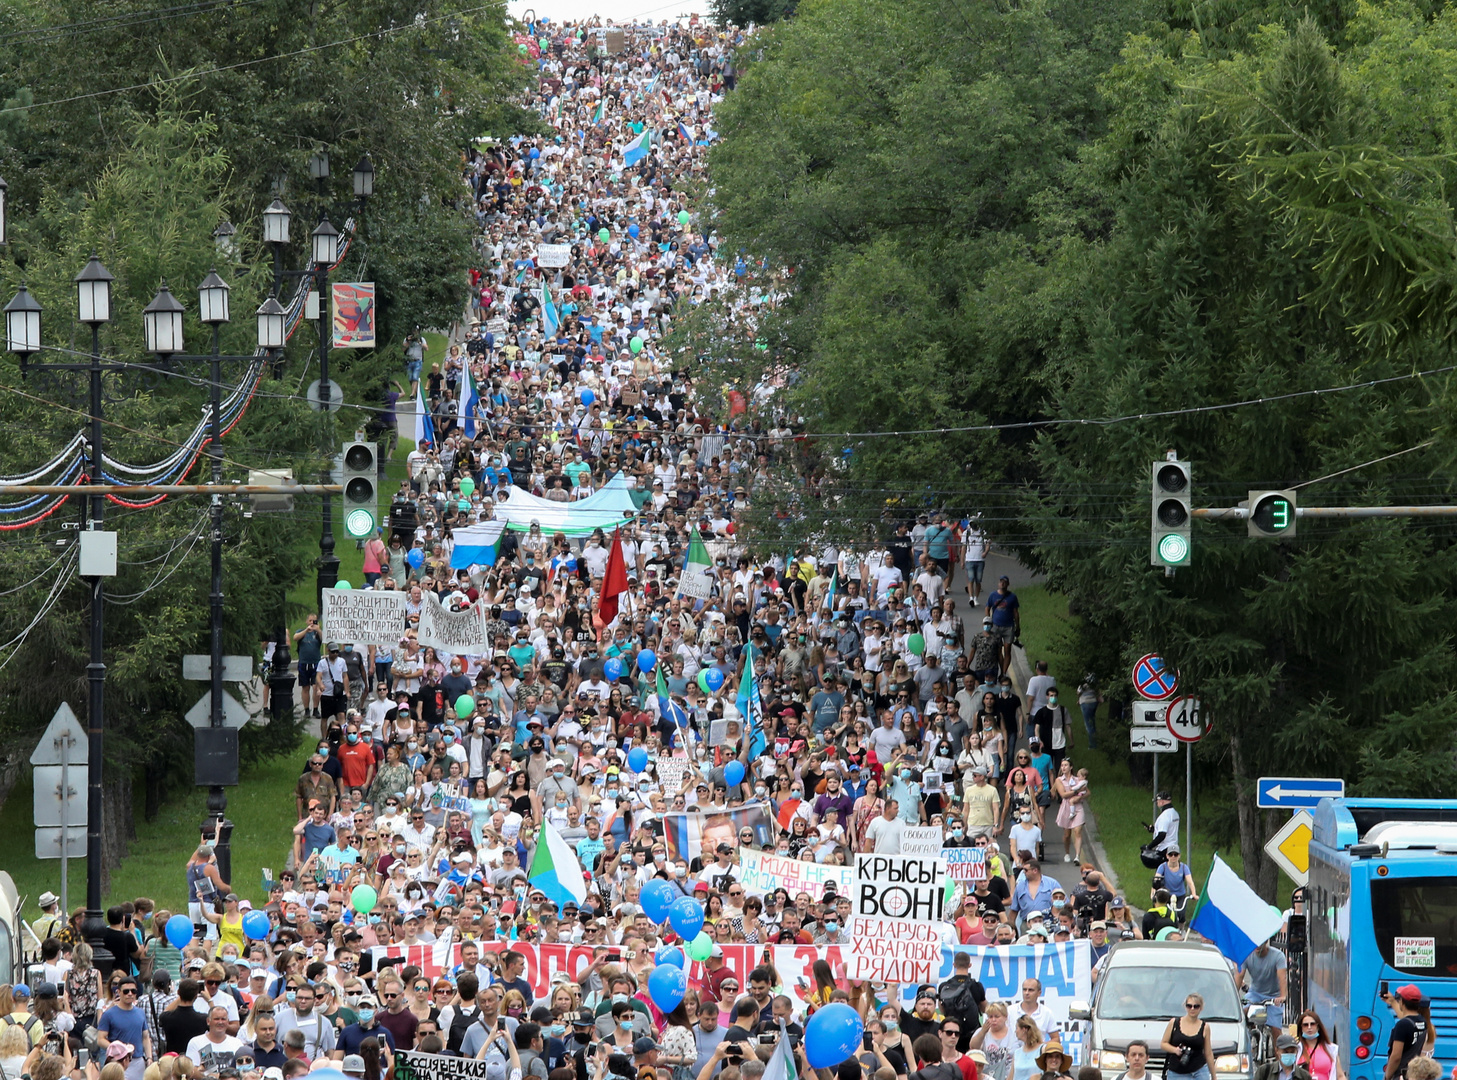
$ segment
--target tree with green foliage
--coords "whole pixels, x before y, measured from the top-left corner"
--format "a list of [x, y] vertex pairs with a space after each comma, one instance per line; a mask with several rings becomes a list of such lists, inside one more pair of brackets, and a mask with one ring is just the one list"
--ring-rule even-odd
[[[1329, 285], [1331, 245], [1286, 213], [1270, 189], [1273, 158], [1378, 139], [1344, 65], [1312, 19], [1265, 29], [1251, 53], [1215, 63], [1202, 56], [1172, 57], [1151, 38], [1134, 38], [1106, 82], [1114, 108], [1110, 134], [1086, 155], [1090, 186], [1108, 191], [1117, 218], [1082, 301], [1090, 312], [1086, 361], [1056, 397], [1055, 417], [1151, 417], [1104, 425], [1065, 424], [1044, 430], [1035, 452], [1041, 480], [1023, 509], [1041, 539], [1028, 554], [1080, 613], [1078, 652], [1119, 674], [1142, 652], [1159, 651], [1213, 716], [1213, 731], [1196, 749], [1201, 776], [1238, 839], [1248, 877], [1268, 897], [1276, 876], [1260, 845], [1278, 823], [1254, 807], [1254, 778], [1289, 771], [1347, 777], [1355, 794], [1410, 795], [1416, 777], [1424, 795], [1457, 796], [1454, 759], [1453, 554], [1448, 529], [1414, 520], [1300, 523], [1293, 543], [1248, 540], [1240, 523], [1194, 521], [1192, 564], [1168, 578], [1148, 565], [1150, 464], [1171, 448], [1192, 464], [1195, 505], [1238, 505], [1248, 489], [1300, 486], [1300, 505], [1368, 505], [1452, 499], [1450, 481], [1422, 476], [1434, 459], [1416, 455], [1381, 461], [1432, 439], [1431, 392], [1409, 371], [1443, 366], [1447, 351], [1433, 340], [1411, 335], [1391, 350], [1374, 350], [1355, 332], [1343, 288]], [[1256, 397], [1270, 401], [1233, 410], [1219, 404]], [[1353, 385], [1353, 390], [1301, 396], [1302, 392]]]

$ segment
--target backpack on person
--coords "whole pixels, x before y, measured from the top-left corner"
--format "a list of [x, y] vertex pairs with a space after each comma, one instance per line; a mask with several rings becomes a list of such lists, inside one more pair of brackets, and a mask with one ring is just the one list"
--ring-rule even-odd
[[471, 1010], [467, 1010], [462, 1007], [457, 1007], [452, 1020], [447, 1036], [446, 1048], [450, 1053], [459, 1054], [465, 1035], [471, 1026], [478, 1021], [482, 1013], [482, 1009], [478, 1005]]

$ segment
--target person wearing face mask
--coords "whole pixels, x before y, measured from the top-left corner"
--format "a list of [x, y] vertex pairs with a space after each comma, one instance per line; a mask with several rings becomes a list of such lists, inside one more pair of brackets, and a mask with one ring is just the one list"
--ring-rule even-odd
[[1056, 774], [1064, 757], [1073, 747], [1072, 729], [1069, 710], [1061, 704], [1056, 686], [1046, 690], [1046, 704], [1031, 715], [1038, 739], [1051, 757], [1051, 773]]
[[549, 759], [547, 774], [536, 786], [532, 799], [534, 815], [537, 820], [541, 820], [545, 809], [558, 806], [559, 797], [563, 800], [560, 809], [564, 817], [566, 804], [574, 804], [579, 800], [580, 794], [577, 782], [567, 775], [567, 766], [565, 760], [558, 758]]
[[1009, 849], [1013, 852], [1028, 851], [1034, 853], [1040, 858], [1043, 852], [1044, 837], [1041, 829], [1037, 824], [1035, 816], [1030, 808], [1024, 808], [1017, 814], [1017, 819], [1009, 831]]
[[311, 1060], [330, 1053], [335, 1047], [335, 1030], [316, 1008], [316, 992], [314, 987], [307, 983], [301, 983], [296, 990], [287, 991], [285, 997], [292, 997], [288, 1008], [276, 1011], [275, 1016], [278, 1036], [281, 1040], [292, 1031], [299, 1031], [304, 1035], [306, 1056]]
[[381, 1053], [382, 1071], [388, 1058], [393, 1056], [396, 1046], [393, 1034], [379, 1022], [379, 1010], [376, 1001], [368, 995], [363, 995], [355, 1008], [358, 1019], [355, 1023], [347, 1026], [340, 1032], [335, 1046], [328, 1056], [337, 1061], [342, 1061], [345, 1056], [359, 1054], [361, 1044], [368, 1038], [375, 1038], [383, 1041], [388, 1048], [389, 1054]]

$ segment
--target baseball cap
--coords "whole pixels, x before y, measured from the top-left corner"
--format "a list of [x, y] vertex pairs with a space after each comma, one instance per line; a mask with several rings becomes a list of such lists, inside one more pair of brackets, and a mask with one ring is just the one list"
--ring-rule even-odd
[[659, 1049], [659, 1044], [651, 1038], [646, 1037], [636, 1039], [632, 1045], [633, 1054], [640, 1055]]
[[265, 1069], [262, 1075], [264, 1080], [283, 1080], [283, 1076], [281, 1068], [274, 1066]]
[[720, 854], [732, 854], [734, 850], [732, 846], [721, 841], [716, 848], [716, 852]]
[[1407, 984], [1396, 989], [1395, 995], [1408, 1002], [1413, 1003], [1420, 1003], [1424, 1000], [1424, 996], [1420, 988], [1413, 984]]
[[723, 958], [724, 954], [720, 945], [714, 945], [710, 954], [711, 958]]
[[361, 1055], [355, 1055], [351, 1054], [344, 1057], [341, 1066], [341, 1071], [347, 1074], [358, 1074], [362, 1075], [365, 1069], [365, 1064]]
[[696, 893], [701, 892], [706, 893], [710, 891], [706, 882], [699, 882], [695, 884], [693, 891]]
[[577, 1013], [573, 1021], [574, 1026], [592, 1027], [595, 1023], [595, 1015], [591, 1010], [583, 1009]]
[[31, 988], [25, 983], [14, 984], [11, 995], [15, 998], [21, 998], [30, 999], [31, 995]]
[[1106, 922], [1099, 920], [1095, 920], [1090, 924], [1089, 929], [1092, 930], [1101, 929], [1106, 930], [1107, 926]]

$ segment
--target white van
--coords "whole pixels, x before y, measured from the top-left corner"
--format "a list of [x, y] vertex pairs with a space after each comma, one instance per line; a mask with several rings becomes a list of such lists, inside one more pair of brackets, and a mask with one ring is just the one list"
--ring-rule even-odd
[[1069, 1017], [1086, 1022], [1084, 1062], [1100, 1069], [1105, 1080], [1112, 1080], [1126, 1069], [1125, 1052], [1130, 1041], [1141, 1040], [1149, 1046], [1149, 1070], [1162, 1072], [1165, 1054], [1160, 1045], [1169, 1019], [1183, 1015], [1186, 994], [1199, 994], [1205, 1002], [1201, 1017], [1209, 1026], [1208, 1056], [1213, 1080], [1247, 1080], [1253, 1076], [1252, 1043], [1259, 1044], [1251, 1025], [1264, 1025], [1263, 1008], [1244, 1008], [1231, 966], [1213, 945], [1197, 942], [1124, 941], [1116, 944], [1102, 962], [1091, 1002], [1072, 1002]]

